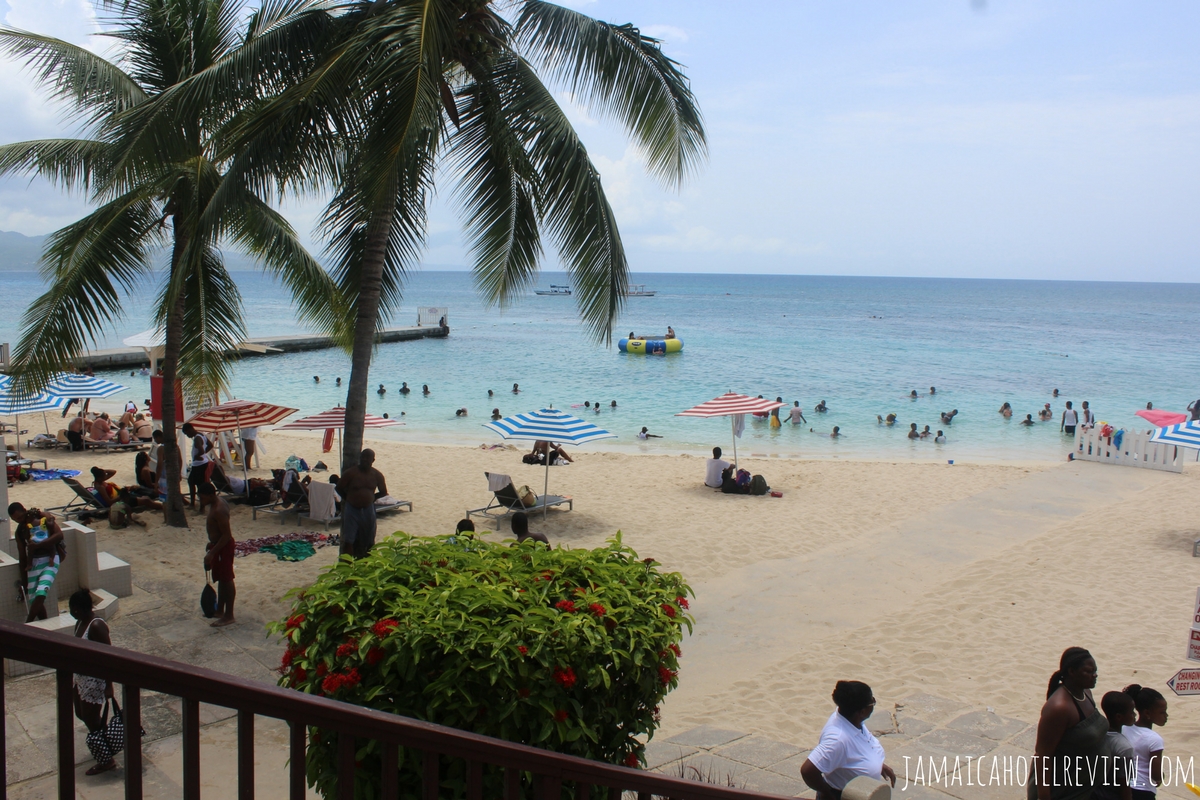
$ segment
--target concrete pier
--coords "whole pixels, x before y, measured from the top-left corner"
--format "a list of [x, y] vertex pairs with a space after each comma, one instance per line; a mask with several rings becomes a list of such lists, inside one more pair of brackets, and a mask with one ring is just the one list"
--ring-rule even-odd
[[[146, 353], [140, 348], [125, 347], [92, 351], [86, 353], [77, 360], [79, 365], [98, 370], [137, 368], [147, 364]], [[248, 338], [247, 343], [273, 348], [285, 352], [296, 352], [334, 347], [330, 337], [316, 334], [301, 334], [284, 336]], [[445, 338], [449, 333], [449, 328], [435, 325], [390, 328], [383, 331], [377, 336], [377, 343], [387, 343], [429, 338]], [[250, 352], [242, 352], [241, 357], [255, 357], [261, 354]]]

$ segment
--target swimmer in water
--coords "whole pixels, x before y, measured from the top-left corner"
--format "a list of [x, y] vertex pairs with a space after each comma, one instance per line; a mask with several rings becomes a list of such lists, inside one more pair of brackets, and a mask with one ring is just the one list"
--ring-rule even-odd
[[936, 394], [936, 387], [931, 386], [929, 392], [930, 396], [932, 396]]
[[917, 399], [919, 395], [918, 396], [918, 392], [915, 389], [910, 392], [909, 398], [913, 399]]
[[427, 396], [431, 394], [430, 390], [427, 384], [423, 386], [423, 395]]
[[320, 378], [318, 375], [314, 375], [313, 378], [314, 383], [318, 383], [320, 382]]
[[916, 423], [911, 423], [909, 432], [907, 434], [907, 438], [911, 440], [919, 439], [920, 435], [918, 431], [918, 427]]
[[407, 382], [403, 382], [399, 392], [404, 395], [410, 394], [411, 390], [408, 385]]
[[612, 400], [610, 404], [611, 409], [616, 409], [617, 407], [617, 401], [613, 400]]
[[491, 416], [492, 420], [499, 420], [503, 418], [498, 408], [493, 408]]
[[342, 381], [341, 377], [337, 377], [335, 383], [337, 386], [341, 386], [342, 382]]
[[386, 394], [386, 390], [385, 385], [381, 383], [378, 388], [377, 394], [381, 396]]
[[820, 413], [824, 413], [828, 411], [826, 403], [823, 399], [818, 404], [818, 405], [814, 407], [814, 411]]
[[878, 414], [877, 417], [878, 424], [885, 424], [888, 426], [894, 426], [897, 421], [897, 415], [894, 413], [889, 413], [886, 418], [886, 419]]
[[516, 394], [520, 393], [519, 385], [516, 383], [513, 384], [512, 393]]
[[1027, 414], [1026, 418], [1020, 422], [1021, 425], [1028, 426], [1032, 426], [1036, 424], [1033, 419], [1031, 414]]
[[494, 396], [494, 394], [493, 390], [489, 389], [487, 392], [487, 396], [490, 398]]

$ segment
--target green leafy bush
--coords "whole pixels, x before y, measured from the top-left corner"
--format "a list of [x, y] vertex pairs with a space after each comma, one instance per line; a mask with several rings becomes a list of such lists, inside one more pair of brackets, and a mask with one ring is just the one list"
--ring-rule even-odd
[[[343, 559], [297, 595], [290, 618], [272, 627], [289, 641], [281, 666], [281, 685], [389, 712], [588, 758], [637, 767], [644, 759], [640, 735], [651, 736], [658, 723], [658, 704], [676, 684], [682, 627], [693, 624], [687, 612], [689, 588], [678, 573], [661, 573], [652, 559], [640, 560], [618, 535], [599, 549], [551, 549], [533, 542], [497, 545], [465, 537], [416, 538], [400, 533], [378, 544], [369, 557], [358, 561]], [[312, 728], [307, 768], [310, 783], [325, 797], [335, 796], [336, 740]], [[359, 741], [356, 797], [378, 797], [380, 754], [378, 743]], [[407, 795], [419, 792], [421, 752], [401, 752], [401, 783]], [[443, 790], [459, 795], [465, 785], [465, 766], [460, 760], [443, 762]], [[499, 773], [488, 772], [488, 796], [500, 796]]]

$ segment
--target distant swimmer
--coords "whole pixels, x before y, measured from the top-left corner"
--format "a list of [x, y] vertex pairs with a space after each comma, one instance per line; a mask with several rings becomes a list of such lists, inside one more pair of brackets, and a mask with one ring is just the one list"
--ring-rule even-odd
[[918, 427], [916, 423], [911, 423], [909, 432], [907, 434], [907, 438], [911, 440], [918, 439], [921, 437], [918, 431]]
[[1059, 389], [1055, 388], [1054, 390], [1053, 388], [1052, 396], [1055, 397], [1059, 397]]
[[503, 418], [498, 408], [493, 408], [491, 416], [491, 420], [499, 420]]
[[407, 382], [403, 382], [399, 392], [404, 395], [410, 394], [411, 390], [408, 385]]
[[930, 426], [926, 425], [920, 435], [921, 439], [931, 438], [933, 435], [930, 429]]
[[601, 407], [599, 401], [596, 401], [593, 406], [593, 411], [597, 414], [601, 412]]
[[828, 411], [826, 401], [822, 400], [814, 407], [814, 411], [818, 413], [824, 413]]
[[584, 404], [584, 408], [586, 408], [590, 409], [591, 407], [591, 402], [586, 400]]
[[489, 389], [487, 392], [487, 396], [490, 398], [494, 396], [494, 394], [493, 390]]
[[947, 440], [942, 430], [939, 430], [934, 440], [938, 444], [945, 444]]
[[1053, 418], [1053, 413], [1050, 403], [1045, 403], [1043, 408], [1038, 412], [1039, 420], [1048, 421]]
[[1032, 426], [1036, 424], [1032, 417], [1032, 414], [1027, 414], [1025, 419], [1018, 423], [1025, 426]]
[[466, 407], [462, 407], [455, 411], [455, 417], [468, 417], [468, 412]]
[[910, 399], [918, 399], [919, 396], [917, 391], [914, 388], [910, 393], [909, 395]]
[[886, 420], [883, 416], [877, 415], [878, 424], [890, 426], [894, 426], [897, 421], [897, 415], [894, 413], [890, 413], [886, 416]]
[[789, 412], [789, 421], [794, 425], [802, 421], [802, 422], [806, 423], [807, 421], [803, 414], [798, 399], [794, 403], [793, 407]]
[[378, 388], [377, 394], [381, 396], [386, 394], [386, 390], [385, 385], [381, 383]]
[[615, 409], [617, 408], [617, 401], [613, 400], [612, 400], [610, 404], [610, 408]]
[[427, 396], [431, 394], [430, 390], [427, 384], [426, 384], [424, 385], [423, 386], [423, 395]]
[[827, 434], [823, 432], [818, 432], [814, 429], [810, 427], [810, 432], [816, 433], [818, 435], [824, 436], [828, 436], [831, 438], [837, 438], [844, 435], [840, 433], [840, 429], [838, 426], [834, 426], [831, 432]]
[[338, 387], [342, 385], [342, 381], [341, 377], [337, 377], [335, 383]]
[[675, 331], [673, 329], [669, 324], [667, 328], [667, 333], [665, 337], [667, 339], [675, 339], [676, 337]]
[[948, 425], [952, 424], [953, 418], [959, 414], [958, 409], [954, 409], [949, 412], [941, 412], [940, 416], [943, 423]]
[[936, 387], [932, 386], [931, 385], [929, 392], [930, 396], [932, 396], [936, 394]]
[[389, 413], [385, 412], [384, 412], [382, 416], [383, 419], [388, 419], [390, 418]]
[[999, 413], [1006, 418], [1010, 418], [1013, 414], [1013, 411], [1010, 404], [1007, 401], [1003, 403], [998, 412]]
[[519, 385], [516, 383], [513, 384], [512, 393], [516, 394], [520, 393]]
[[1146, 405], [1146, 410], [1153, 410], [1153, 406], [1152, 402], [1148, 402]]
[[313, 378], [314, 383], [318, 383], [320, 382], [320, 378], [318, 375], [314, 375]]
[[660, 438], [664, 438], [662, 436], [648, 433], [648, 428], [644, 426], [638, 434], [638, 439]]

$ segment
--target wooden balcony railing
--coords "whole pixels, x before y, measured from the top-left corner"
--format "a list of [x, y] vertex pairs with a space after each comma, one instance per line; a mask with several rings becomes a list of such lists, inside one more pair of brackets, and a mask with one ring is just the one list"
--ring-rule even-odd
[[[254, 721], [259, 715], [288, 722], [291, 730], [288, 787], [291, 800], [303, 800], [306, 795], [305, 757], [306, 731], [311, 725], [338, 735], [339, 761], [337, 799], [352, 800], [354, 795], [356, 740], [375, 740], [383, 744], [382, 798], [398, 797], [398, 747], [423, 751], [422, 799], [435, 800], [446, 793], [439, 788], [440, 756], [467, 761], [466, 800], [482, 800], [485, 764], [504, 769], [504, 800], [519, 800], [531, 786], [536, 800], [560, 800], [564, 787], [573, 786], [575, 800], [588, 800], [593, 787], [607, 787], [608, 800], [617, 800], [628, 790], [643, 800], [657, 797], [685, 800], [783, 800], [774, 796], [682, 779], [561, 754], [370, 709], [101, 644], [0, 620], [0, 656], [57, 670], [58, 799], [75, 799], [73, 673], [78, 672], [121, 684], [125, 727], [125, 800], [142, 799], [141, 691], [147, 690], [182, 698], [183, 800], [200, 800], [200, 702], [237, 710], [237, 770], [238, 800], [254, 798]], [[6, 772], [4, 732], [0, 725], [0, 776]], [[0, 709], [4, 706], [3, 687], [0, 683]]]

